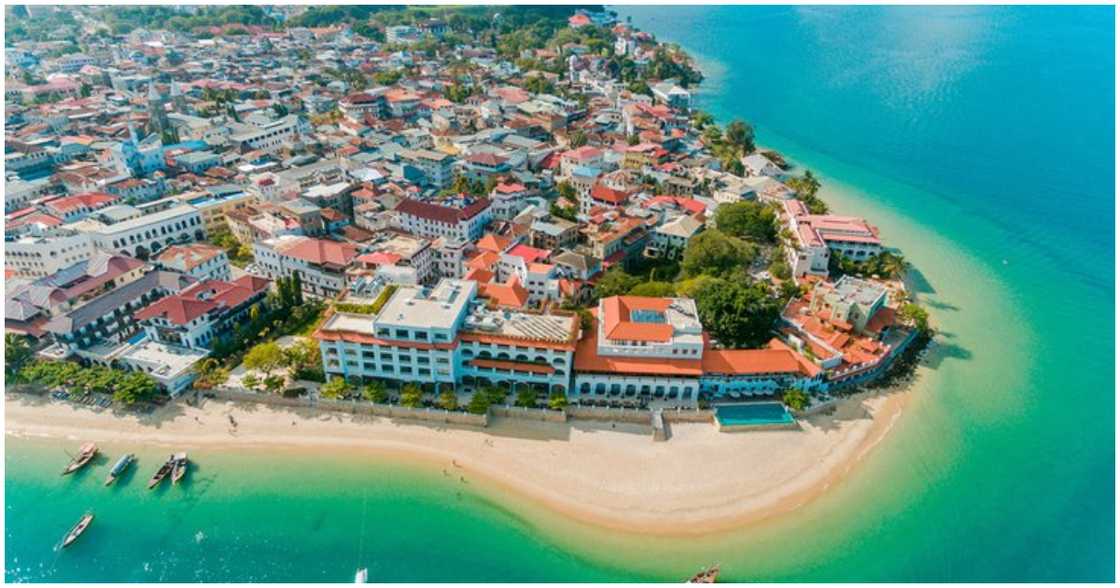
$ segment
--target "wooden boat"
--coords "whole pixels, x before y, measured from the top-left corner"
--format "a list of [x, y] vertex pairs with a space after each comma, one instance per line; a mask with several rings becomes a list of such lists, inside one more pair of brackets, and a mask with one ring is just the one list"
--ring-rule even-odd
[[720, 569], [718, 564], [715, 565], [702, 570], [690, 578], [686, 583], [714, 583], [717, 581]]
[[78, 455], [74, 457], [65, 469], [63, 470], [62, 475], [70, 474], [80, 469], [89, 463], [98, 452], [97, 445], [91, 442], [87, 442], [81, 446]]
[[173, 459], [172, 483], [177, 484], [183, 477], [187, 471], [189, 462], [186, 452], [174, 454]]
[[135, 458], [134, 454], [129, 453], [123, 456], [114, 464], [105, 480], [105, 486], [108, 486], [114, 483], [117, 478], [123, 473], [134, 460]]
[[67, 547], [73, 543], [80, 535], [82, 535], [92, 522], [94, 515], [91, 513], [87, 512], [69, 532], [64, 539], [62, 545], [63, 548]]
[[357, 584], [363, 584], [367, 583], [368, 579], [368, 572], [367, 568], [361, 568], [356, 571], [354, 583]]
[[150, 479], [148, 483], [148, 490], [152, 489], [171, 473], [174, 467], [174, 456], [170, 456], [168, 460], [164, 463]]

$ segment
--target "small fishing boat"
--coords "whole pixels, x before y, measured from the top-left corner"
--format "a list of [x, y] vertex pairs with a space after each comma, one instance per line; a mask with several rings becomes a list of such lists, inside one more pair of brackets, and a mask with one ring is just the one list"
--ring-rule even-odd
[[125, 471], [134, 460], [135, 458], [134, 454], [129, 453], [123, 456], [114, 464], [105, 480], [105, 486], [108, 486], [114, 483], [117, 478]]
[[367, 583], [368, 579], [368, 572], [367, 568], [361, 568], [356, 571], [354, 583], [359, 584], [363, 584]]
[[70, 474], [80, 469], [89, 463], [98, 452], [97, 445], [91, 442], [87, 442], [81, 446], [78, 455], [73, 457], [71, 461], [63, 471], [62, 475]]
[[715, 565], [702, 570], [690, 578], [686, 583], [714, 583], [717, 581], [720, 569], [718, 564]]
[[152, 489], [156, 486], [172, 472], [175, 463], [174, 456], [170, 456], [168, 460], [164, 463], [150, 479], [148, 483], [148, 490]]
[[69, 532], [65, 537], [62, 543], [63, 548], [67, 547], [73, 543], [81, 535], [82, 535], [92, 522], [94, 515], [88, 511]]
[[172, 483], [177, 484], [187, 472], [189, 461], [186, 452], [175, 454], [172, 458], [173, 462]]

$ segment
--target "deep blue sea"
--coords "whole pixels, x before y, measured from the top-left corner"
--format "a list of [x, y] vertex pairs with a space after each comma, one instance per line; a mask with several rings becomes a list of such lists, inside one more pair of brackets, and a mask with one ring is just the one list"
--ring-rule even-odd
[[[938, 351], [902, 421], [858, 477], [757, 544], [769, 558], [750, 557], [756, 579], [950, 580], [1106, 580], [1114, 578], [1115, 275], [1114, 14], [1113, 7], [718, 7], [622, 7], [619, 12], [663, 40], [678, 43], [698, 58], [707, 76], [694, 102], [723, 123], [741, 117], [755, 125], [759, 143], [774, 148], [825, 178], [822, 194], [836, 212], [865, 215], [915, 264], [914, 285], [941, 331]], [[794, 546], [793, 536], [813, 537], [797, 557], [780, 555]]]
[[[147, 493], [135, 481], [105, 491], [98, 472], [60, 479], [60, 446], [37, 440], [9, 438], [5, 458], [6, 581], [239, 581], [348, 581], [357, 565], [369, 565], [372, 580], [655, 580], [678, 581], [702, 564], [721, 562], [725, 581], [1110, 581], [1115, 570], [1114, 15], [1112, 7], [619, 7], [635, 24], [696, 54], [708, 76], [695, 101], [724, 123], [738, 116], [755, 124], [759, 141], [824, 178], [823, 196], [837, 213], [865, 215], [914, 265], [913, 286], [933, 314], [938, 344], [892, 431], [841, 483], [795, 512], [731, 533], [671, 541], [550, 523], [502, 497], [468, 494], [433, 472], [347, 455], [271, 459], [258, 452], [191, 452], [201, 465], [185, 487]], [[61, 554], [53, 548], [66, 525], [97, 504], [98, 522], [77, 546]]]

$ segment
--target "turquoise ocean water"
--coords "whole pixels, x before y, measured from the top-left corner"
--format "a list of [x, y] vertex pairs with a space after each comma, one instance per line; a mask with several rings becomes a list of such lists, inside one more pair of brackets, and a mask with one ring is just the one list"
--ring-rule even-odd
[[[754, 122], [760, 140], [825, 178], [824, 196], [838, 212], [866, 215], [916, 265], [918, 288], [942, 332], [940, 346], [899, 423], [854, 473], [820, 499], [787, 516], [736, 532], [689, 540], [656, 539], [584, 528], [494, 493], [466, 491], [434, 472], [350, 455], [277, 457], [249, 452], [198, 455], [200, 466], [189, 487], [148, 494], [140, 484], [158, 455], [153, 451], [130, 484], [107, 491], [99, 485], [106, 466], [76, 479], [61, 479], [56, 472], [65, 457], [57, 443], [9, 438], [6, 450], [6, 580], [326, 580], [349, 581], [357, 565], [368, 566], [373, 580], [677, 580], [704, 564], [719, 561], [729, 580], [1112, 580], [1114, 573], [1114, 24], [1113, 8], [624, 7], [635, 24], [698, 55], [708, 76], [696, 102], [724, 122], [738, 116]], [[51, 548], [82, 511], [95, 505], [99, 519], [79, 544], [61, 554]]]

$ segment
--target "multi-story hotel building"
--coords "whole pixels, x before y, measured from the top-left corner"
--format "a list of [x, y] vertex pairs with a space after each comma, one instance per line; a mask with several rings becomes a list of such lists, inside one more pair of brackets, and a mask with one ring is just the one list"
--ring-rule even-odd
[[511, 386], [528, 383], [539, 391], [567, 391], [571, 376], [570, 367], [579, 331], [579, 321], [574, 315], [537, 314], [489, 309], [477, 296], [478, 284], [472, 281], [445, 279], [433, 288], [401, 286], [375, 316], [341, 313], [333, 314], [315, 334], [320, 341], [325, 373], [351, 378], [378, 378], [402, 382]]
[[787, 224], [794, 237], [795, 246], [787, 248], [787, 260], [795, 277], [799, 277], [807, 273], [823, 276], [827, 276], [830, 254], [839, 254], [855, 261], [863, 261], [880, 253], [882, 248], [877, 229], [860, 218], [831, 215], [811, 215], [803, 202], [796, 200], [784, 200], [782, 204]]
[[403, 199], [395, 209], [400, 227], [407, 232], [432, 239], [443, 237], [468, 242], [476, 241], [481, 237], [485, 228], [491, 222], [490, 200], [483, 198], [458, 198], [440, 203], [427, 202], [411, 199]]
[[303, 291], [310, 294], [330, 298], [337, 296], [346, 286], [346, 271], [358, 254], [358, 248], [352, 244], [294, 235], [285, 235], [253, 244], [254, 260], [268, 279], [287, 278], [299, 272]]
[[331, 316], [315, 334], [320, 344], [326, 374], [359, 379], [376, 378], [403, 383], [532, 386], [539, 392], [563, 391], [573, 400], [644, 399], [668, 405], [693, 406], [702, 393], [713, 400], [771, 394], [790, 387], [813, 388], [821, 384], [820, 369], [786, 345], [775, 340], [767, 350], [719, 350], [711, 347], [699, 321], [693, 300], [677, 298], [613, 297], [601, 301], [588, 328], [582, 329], [576, 315], [544, 314], [492, 309], [478, 299], [478, 284], [472, 281], [444, 279], [433, 289], [401, 285], [375, 316], [339, 312]]

